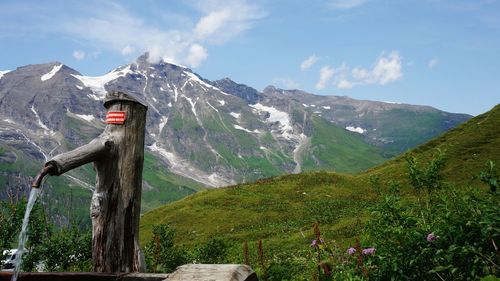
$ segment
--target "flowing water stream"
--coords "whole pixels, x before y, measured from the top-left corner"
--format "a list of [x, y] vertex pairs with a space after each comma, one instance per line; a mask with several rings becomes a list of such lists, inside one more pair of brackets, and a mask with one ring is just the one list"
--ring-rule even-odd
[[16, 254], [15, 265], [15, 269], [11, 279], [11, 281], [16, 281], [18, 277], [20, 272], [20, 268], [22, 261], [22, 256], [25, 250], [25, 245], [28, 237], [27, 235], [27, 231], [29, 220], [30, 214], [35, 203], [40, 193], [40, 188], [31, 188], [31, 190], [24, 217], [22, 225], [22, 229], [19, 235], [19, 241], [17, 250]]

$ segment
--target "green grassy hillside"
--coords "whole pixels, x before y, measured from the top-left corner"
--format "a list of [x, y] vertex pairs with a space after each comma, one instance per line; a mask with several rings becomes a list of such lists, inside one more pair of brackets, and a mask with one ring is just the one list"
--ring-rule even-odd
[[375, 166], [388, 160], [382, 156], [383, 152], [382, 149], [366, 143], [359, 134], [347, 131], [344, 129], [334, 125], [322, 118], [312, 117], [312, 125], [311, 148], [307, 155], [303, 155], [303, 171], [333, 170], [337, 172], [350, 173], [362, 171]]
[[[490, 160], [500, 166], [500, 105], [496, 105], [493, 109], [466, 122], [436, 138], [410, 151], [411, 154], [414, 155], [422, 162], [428, 161], [435, 153], [437, 148], [446, 153], [447, 164], [443, 173], [448, 180], [458, 185], [467, 185], [473, 177], [486, 168], [486, 163]], [[406, 166], [404, 154], [392, 160], [358, 175], [363, 179], [375, 174], [390, 178], [401, 180], [405, 180]]]
[[[216, 237], [239, 242], [265, 239], [268, 247], [293, 248], [308, 242], [311, 236], [310, 228], [314, 222], [319, 221], [327, 238], [332, 238], [341, 243], [347, 239], [350, 243], [364, 221], [369, 218], [368, 206], [372, 206], [377, 194], [370, 189], [369, 177], [377, 174], [383, 181], [394, 180], [406, 181], [406, 163], [403, 155], [378, 167], [357, 175], [349, 175], [321, 172], [282, 176], [252, 183], [213, 190], [206, 190], [146, 213], [141, 220], [141, 238], [143, 242], [150, 240], [152, 225], [169, 222], [177, 232], [176, 241], [186, 244], [194, 244]], [[465, 186], [480, 170], [485, 170], [487, 161], [491, 160], [500, 165], [500, 104], [490, 111], [477, 117], [410, 152], [422, 162], [431, 158], [438, 148], [445, 151], [448, 163], [444, 171], [445, 181]]]

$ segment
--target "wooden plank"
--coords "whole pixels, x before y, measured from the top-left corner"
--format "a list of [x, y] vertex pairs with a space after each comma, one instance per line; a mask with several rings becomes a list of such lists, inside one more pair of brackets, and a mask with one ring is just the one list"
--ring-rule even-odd
[[188, 281], [186, 280], [195, 281], [259, 281], [255, 273], [249, 266], [237, 264], [188, 264], [178, 267], [173, 273], [169, 275], [166, 281]]

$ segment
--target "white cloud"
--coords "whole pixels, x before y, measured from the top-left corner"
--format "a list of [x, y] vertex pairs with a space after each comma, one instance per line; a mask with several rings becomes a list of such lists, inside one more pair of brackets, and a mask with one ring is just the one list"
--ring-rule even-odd
[[349, 89], [361, 85], [373, 84], [384, 85], [394, 82], [402, 78], [403, 74], [402, 69], [402, 59], [398, 52], [394, 51], [388, 54], [383, 53], [374, 64], [372, 68], [368, 69], [360, 67], [350, 68], [344, 63], [336, 68], [329, 68], [320, 70], [320, 80], [316, 85], [316, 89], [324, 89], [330, 80], [332, 80], [332, 84], [341, 89]]
[[73, 54], [73, 57], [77, 60], [82, 60], [86, 57], [86, 53], [84, 51], [80, 50], [74, 50], [72, 56]]
[[193, 36], [196, 40], [206, 40], [212, 43], [224, 43], [238, 35], [242, 32], [251, 28], [256, 20], [260, 19], [266, 16], [267, 12], [261, 9], [259, 6], [247, 3], [246, 0], [214, 1], [203, 1], [195, 2], [194, 7], [206, 15], [201, 17], [198, 21], [192, 32]]
[[315, 55], [314, 54], [310, 56], [301, 63], [300, 68], [303, 72], [304, 71], [308, 69], [314, 65], [318, 60], [319, 58]]
[[329, 4], [330, 7], [334, 9], [342, 10], [346, 10], [361, 6], [362, 5], [368, 2], [370, 0], [331, 0]]
[[266, 16], [267, 12], [263, 11], [260, 7], [248, 3], [244, 0], [220, 1], [210, 1], [202, 1], [193, 3], [195, 8], [207, 14], [200, 18], [192, 32], [193, 40], [202, 41], [206, 41], [213, 44], [223, 44], [230, 40], [242, 32], [249, 29], [253, 26], [253, 22]]
[[122, 55], [126, 55], [130, 54], [134, 52], [134, 48], [129, 45], [125, 46], [121, 51]]
[[331, 79], [334, 73], [334, 70], [329, 66], [325, 66], [320, 69], [319, 81], [316, 83], [315, 88], [319, 90], [324, 89]]
[[430, 60], [429, 61], [427, 65], [429, 69], [431, 69], [435, 67], [439, 62], [440, 61], [436, 58], [434, 58]]
[[198, 67], [201, 63], [203, 61], [207, 58], [208, 55], [206, 49], [202, 46], [198, 44], [194, 44], [190, 47], [186, 61], [187, 63], [193, 67]]
[[350, 82], [344, 79], [342, 79], [337, 83], [337, 87], [340, 89], [349, 89], [353, 87], [353, 84]]
[[266, 16], [266, 12], [256, 5], [250, 4], [243, 0], [234, 0], [232, 1], [197, 1], [189, 2], [193, 8], [199, 11], [201, 15], [197, 18], [192, 19], [192, 24], [183, 29], [169, 28], [152, 24], [147, 19], [132, 14], [128, 9], [115, 2], [103, 2], [103, 7], [86, 11], [86, 16], [64, 18], [64, 24], [51, 26], [59, 26], [57, 31], [88, 41], [97, 48], [115, 51], [123, 55], [136, 54], [148, 51], [150, 62], [157, 62], [162, 59], [181, 64], [187, 64], [194, 67], [198, 66], [208, 55], [207, 49], [202, 45], [211, 44], [224, 44], [242, 32], [251, 28], [255, 21]]
[[399, 80], [402, 76], [401, 56], [397, 52], [393, 51], [386, 57], [382, 56], [380, 57], [372, 71], [367, 83], [372, 84], [378, 84], [382, 85]]
[[298, 89], [300, 86], [300, 84], [290, 78], [286, 77], [287, 78], [277, 78], [273, 80], [273, 84], [279, 87], [287, 89]]

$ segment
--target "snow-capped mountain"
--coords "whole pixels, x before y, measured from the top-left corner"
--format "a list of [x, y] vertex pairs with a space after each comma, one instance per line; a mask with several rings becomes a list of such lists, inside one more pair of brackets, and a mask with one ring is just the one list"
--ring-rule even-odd
[[[106, 91], [119, 90], [139, 95], [149, 107], [147, 118], [146, 146], [145, 179], [145, 191], [160, 192], [169, 185], [189, 193], [191, 187], [199, 184], [211, 187], [223, 186], [280, 174], [321, 169], [352, 172], [372, 167], [387, 158], [419, 144], [467, 120], [471, 116], [443, 112], [430, 107], [357, 100], [346, 97], [314, 95], [297, 90], [282, 90], [270, 86], [261, 92], [227, 78], [215, 81], [208, 81], [185, 67], [164, 62], [149, 64], [146, 53], [132, 63], [113, 70], [103, 76], [93, 77], [85, 76], [59, 62], [24, 66], [9, 72], [0, 72], [0, 163], [2, 180], [12, 186], [15, 175], [33, 176], [36, 168], [53, 155], [72, 149], [89, 141], [104, 129], [102, 101]], [[89, 178], [92, 172], [88, 169], [68, 175], [67, 179], [73, 184], [91, 188], [94, 179]]]

